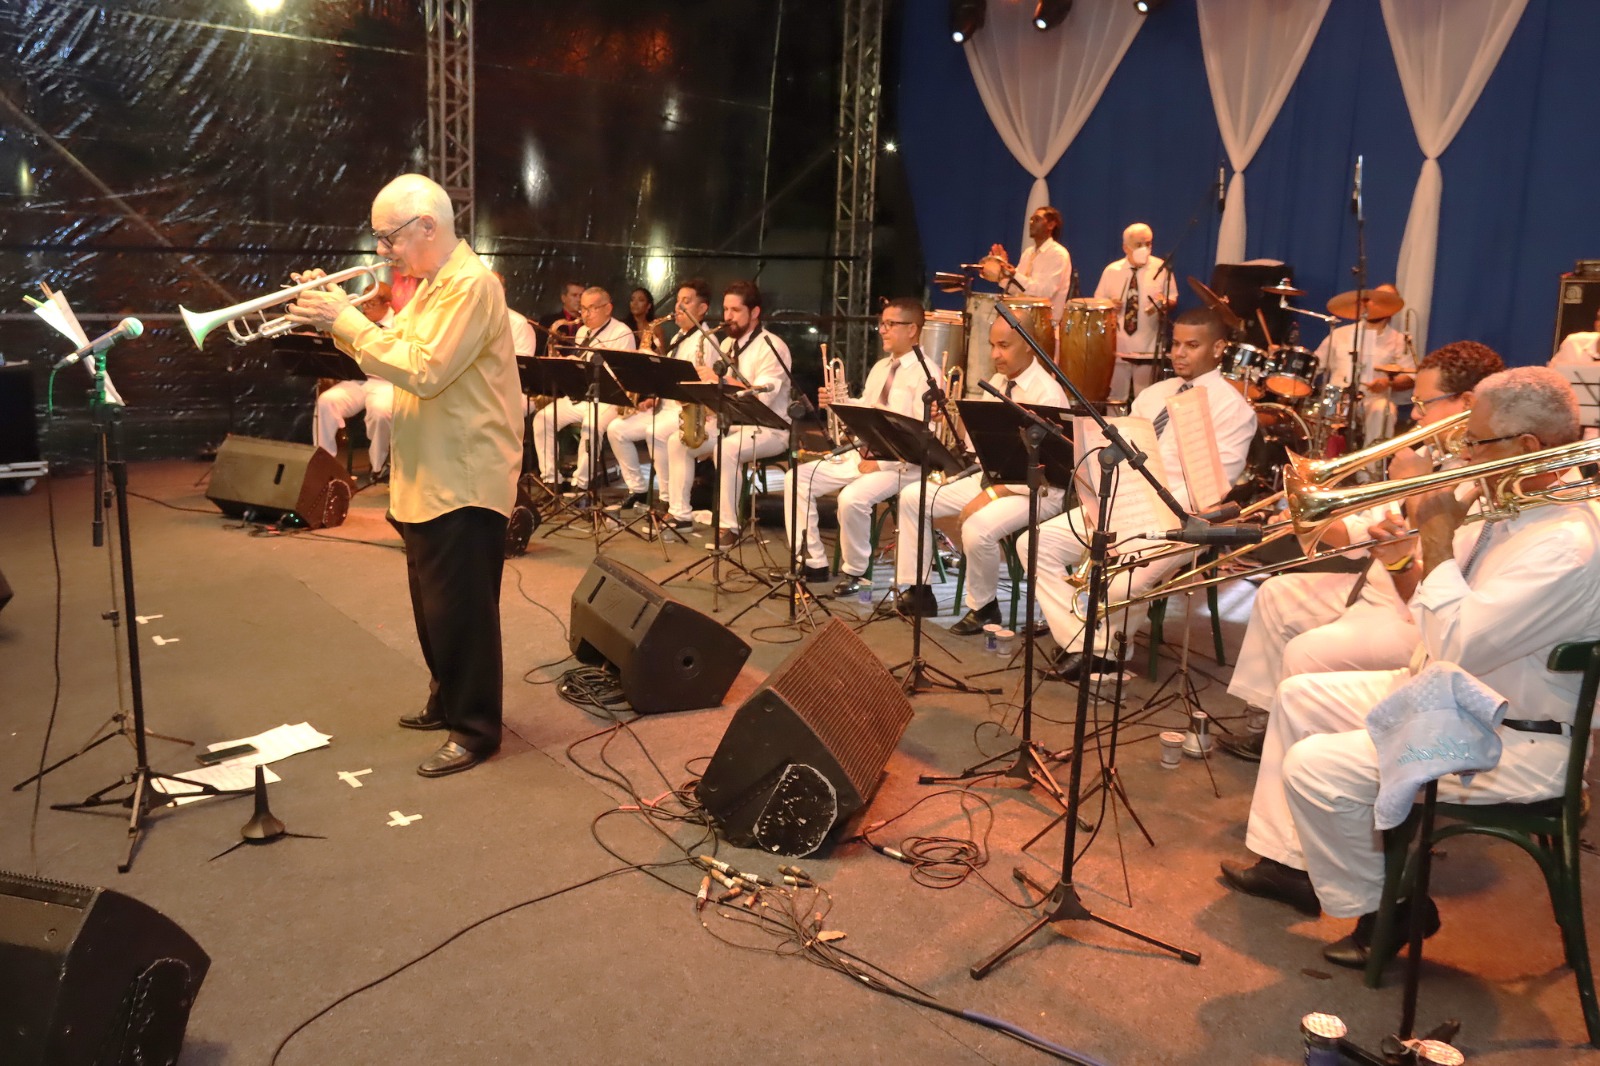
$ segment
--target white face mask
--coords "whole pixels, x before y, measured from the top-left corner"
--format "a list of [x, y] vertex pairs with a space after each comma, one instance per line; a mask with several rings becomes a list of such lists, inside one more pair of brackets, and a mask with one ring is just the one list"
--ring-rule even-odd
[[1150, 255], [1150, 250], [1149, 246], [1140, 246], [1133, 249], [1128, 255], [1129, 262], [1136, 267], [1143, 267], [1149, 261]]

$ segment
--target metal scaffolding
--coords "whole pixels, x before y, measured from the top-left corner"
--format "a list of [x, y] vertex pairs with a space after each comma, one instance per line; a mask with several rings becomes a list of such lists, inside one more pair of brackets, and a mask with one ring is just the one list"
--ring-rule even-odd
[[832, 313], [838, 320], [830, 332], [835, 346], [832, 355], [843, 357], [849, 378], [863, 380], [873, 352], [869, 303], [875, 215], [876, 167], [880, 109], [884, 0], [843, 0], [840, 100], [837, 133], [836, 209], [833, 246]]
[[422, 0], [427, 35], [428, 165], [434, 178], [446, 189], [456, 207], [456, 232], [471, 241], [475, 232], [475, 151], [474, 0]]

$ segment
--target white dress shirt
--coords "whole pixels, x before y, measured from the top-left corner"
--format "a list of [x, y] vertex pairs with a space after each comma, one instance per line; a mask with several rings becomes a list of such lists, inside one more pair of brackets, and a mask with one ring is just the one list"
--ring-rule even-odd
[[784, 341], [764, 328], [743, 338], [736, 345], [732, 337], [722, 341], [722, 351], [726, 354], [736, 354], [736, 364], [741, 375], [753, 387], [772, 386], [758, 395], [764, 405], [779, 415], [787, 425], [790, 393], [790, 382], [788, 370], [792, 365], [790, 354]]
[[[1373, 368], [1378, 365], [1399, 365], [1405, 374], [1416, 374], [1415, 361], [1409, 353], [1406, 334], [1391, 325], [1379, 330], [1362, 323], [1361, 351], [1362, 365], [1357, 383], [1364, 387], [1370, 385], [1377, 375]], [[1334, 329], [1315, 351], [1319, 366], [1328, 372], [1330, 384], [1347, 387], [1351, 379], [1351, 361], [1356, 339], [1356, 323]], [[1391, 393], [1394, 404], [1409, 403], [1410, 389]]]
[[[623, 323], [615, 319], [608, 319], [605, 325], [599, 331], [592, 331], [586, 326], [580, 327], [576, 336], [575, 343], [580, 349], [585, 347], [632, 351], [637, 349], [636, 340], [632, 331]], [[590, 353], [579, 353], [581, 357], [587, 358]]]
[[[1063, 314], [1072, 271], [1070, 255], [1065, 247], [1053, 238], [1047, 238], [1042, 244], [1032, 245], [1023, 250], [1016, 265], [1014, 277], [1017, 284], [1022, 286], [1022, 294], [1049, 300], [1055, 320], [1058, 324]], [[1013, 286], [1007, 286], [1007, 294], [1016, 294]]]
[[[1003, 394], [1007, 393], [1007, 386], [1010, 381], [1015, 380], [1015, 387], [1009, 392], [1009, 398], [1020, 404], [1032, 404], [1063, 408], [1070, 407], [1070, 401], [1055, 375], [1041, 365], [1035, 356], [1027, 367], [1014, 379], [1009, 379], [1002, 373], [996, 373], [990, 379], [990, 384]], [[1015, 494], [1026, 495], [1029, 490], [1025, 483], [1009, 484], [1003, 486]], [[1047, 486], [1047, 492], [1060, 494], [1062, 490]], [[988, 402], [999, 403], [986, 395], [981, 398]]]
[[1549, 363], [1550, 366], [1569, 365], [1588, 365], [1600, 360], [1600, 332], [1574, 332], [1563, 339], [1556, 353]]
[[[1243, 471], [1258, 422], [1254, 410], [1233, 385], [1221, 375], [1220, 369], [1213, 369], [1188, 383], [1206, 391], [1225, 481], [1233, 483]], [[1185, 383], [1182, 378], [1174, 377], [1151, 384], [1136, 396], [1130, 408], [1130, 415], [1154, 421]], [[1159, 438], [1161, 455], [1170, 483], [1168, 487], [1186, 509], [1191, 506], [1182, 472], [1182, 464], [1177, 434], [1170, 427]]]
[[533, 328], [526, 317], [514, 310], [508, 308], [507, 312], [510, 324], [511, 337], [515, 356], [519, 358], [531, 358], [536, 354], [537, 338]]
[[[925, 357], [920, 368], [914, 351], [899, 356], [885, 355], [870, 368], [859, 402], [885, 408], [920, 421], [924, 416], [924, 398], [929, 388], [929, 373], [937, 383], [939, 376], [938, 366]], [[889, 394], [886, 403], [879, 403], [885, 382], [889, 382]]]
[[[1131, 354], [1149, 354], [1155, 351], [1160, 318], [1151, 296], [1176, 299], [1176, 288], [1170, 270], [1163, 270], [1159, 279], [1154, 277], [1163, 264], [1162, 258], [1152, 256], [1143, 267], [1135, 269], [1125, 257], [1109, 264], [1104, 270], [1094, 293], [1094, 297], [1113, 301], [1116, 305], [1116, 352]], [[1136, 284], [1139, 311], [1136, 331], [1130, 335], [1124, 329], [1123, 310], [1131, 288]]]

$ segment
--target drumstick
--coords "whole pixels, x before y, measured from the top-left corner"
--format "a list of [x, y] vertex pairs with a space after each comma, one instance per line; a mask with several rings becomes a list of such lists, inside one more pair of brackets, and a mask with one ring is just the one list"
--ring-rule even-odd
[[1269, 349], [1276, 347], [1273, 341], [1262, 310], [1259, 306], [1256, 310], [1256, 316], [1261, 327]]

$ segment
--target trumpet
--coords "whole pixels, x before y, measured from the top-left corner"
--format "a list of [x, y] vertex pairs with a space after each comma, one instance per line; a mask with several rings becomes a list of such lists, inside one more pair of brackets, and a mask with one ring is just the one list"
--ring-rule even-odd
[[[180, 306], [180, 313], [197, 347], [202, 349], [207, 335], [218, 326], [226, 324], [231, 341], [237, 345], [244, 345], [259, 339], [275, 337], [294, 329], [296, 325], [287, 315], [269, 319], [263, 314], [267, 309], [293, 301], [303, 293], [333, 285], [339, 285], [365, 275], [371, 277], [366, 291], [351, 301], [353, 305], [361, 305], [378, 294], [378, 266], [361, 266], [351, 268], [278, 291], [272, 294], [206, 313], [193, 312]], [[242, 320], [259, 313], [263, 321], [252, 330], [241, 328]]]
[[938, 439], [950, 450], [958, 453], [963, 450], [965, 433], [955, 403], [964, 393], [964, 369], [958, 365], [948, 369], [944, 374], [947, 416], [942, 422]]
[[845, 365], [841, 357], [828, 358], [826, 345], [821, 345], [823, 364], [823, 387], [829, 392], [830, 400], [829, 409], [826, 416], [828, 437], [836, 447], [848, 443], [848, 436], [842, 421], [831, 409], [832, 400], [847, 400], [849, 391]]
[[[1331, 521], [1363, 509], [1355, 508], [1312, 524], [1313, 493], [1341, 493], [1369, 489], [1378, 491], [1403, 482], [1377, 482], [1354, 489], [1336, 489], [1338, 484], [1365, 467], [1407, 448], [1430, 447], [1441, 460], [1460, 454], [1470, 412], [1461, 412], [1360, 450], [1325, 460], [1316, 460], [1290, 453], [1285, 472], [1286, 489], [1244, 508], [1236, 522], [1248, 519], [1289, 501], [1290, 517], [1264, 523], [1262, 542], [1218, 554], [1214, 559], [1176, 574], [1138, 596], [1107, 606], [1107, 611], [1207, 588], [1235, 578], [1264, 577], [1371, 546], [1375, 539], [1323, 551], [1315, 550]], [[1306, 556], [1224, 573], [1221, 569], [1264, 545], [1293, 534], [1307, 539]], [[1199, 552], [1195, 546], [1173, 546], [1120, 558], [1108, 568], [1108, 580], [1139, 566]], [[1087, 556], [1064, 580], [1081, 592], [1088, 587], [1089, 563]], [[1082, 596], [1074, 601], [1075, 614], [1083, 615]], [[1296, 498], [1301, 501], [1302, 517], [1295, 519]], [[1453, 472], [1436, 471], [1431, 477]]]

